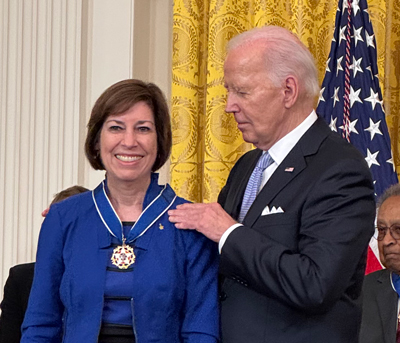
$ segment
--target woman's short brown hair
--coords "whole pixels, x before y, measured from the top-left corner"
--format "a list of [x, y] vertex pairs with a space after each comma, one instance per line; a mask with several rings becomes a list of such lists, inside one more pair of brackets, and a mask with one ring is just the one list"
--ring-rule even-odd
[[124, 113], [137, 103], [142, 101], [146, 103], [152, 111], [154, 116], [157, 138], [157, 156], [151, 171], [155, 171], [163, 166], [169, 157], [171, 151], [172, 141], [171, 125], [169, 111], [166, 99], [159, 87], [152, 83], [146, 83], [140, 80], [134, 79], [128, 79], [116, 83], [105, 90], [95, 103], [87, 126], [88, 130], [85, 143], [85, 153], [92, 167], [96, 170], [105, 170], [99, 151], [99, 144], [100, 134], [103, 124], [110, 115], [115, 115]]

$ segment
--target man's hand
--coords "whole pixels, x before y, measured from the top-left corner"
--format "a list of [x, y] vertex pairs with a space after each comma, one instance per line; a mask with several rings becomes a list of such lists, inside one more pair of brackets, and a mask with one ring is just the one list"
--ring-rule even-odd
[[232, 217], [227, 214], [221, 206], [217, 203], [203, 204], [205, 203], [197, 203], [193, 204], [185, 203], [187, 204], [178, 205], [176, 209], [168, 211], [170, 221], [179, 229], [187, 229], [196, 230], [204, 235], [211, 240], [218, 242], [225, 231], [229, 229], [233, 225], [237, 223]]

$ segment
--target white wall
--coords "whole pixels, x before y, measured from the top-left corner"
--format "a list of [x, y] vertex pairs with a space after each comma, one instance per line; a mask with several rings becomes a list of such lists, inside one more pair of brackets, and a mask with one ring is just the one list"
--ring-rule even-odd
[[[74, 184], [79, 184], [89, 188], [94, 188], [103, 177], [103, 173], [93, 171], [85, 159], [83, 149], [86, 132], [86, 126], [92, 105], [102, 91], [116, 81], [132, 77], [154, 82], [160, 86], [170, 99], [172, 16], [173, 0], [0, 0], [0, 257], [0, 298], [9, 269], [13, 265], [34, 260], [38, 234], [42, 220], [41, 211], [48, 205], [55, 193]], [[161, 182], [169, 179], [168, 166], [161, 171]]]

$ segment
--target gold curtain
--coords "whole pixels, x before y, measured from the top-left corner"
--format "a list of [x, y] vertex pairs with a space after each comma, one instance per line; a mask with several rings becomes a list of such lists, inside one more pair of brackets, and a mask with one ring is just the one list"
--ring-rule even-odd
[[[335, 18], [338, 2], [330, 0], [174, 0], [173, 40], [172, 120], [173, 144], [171, 159], [171, 184], [179, 195], [196, 202], [208, 202], [216, 200], [219, 192], [226, 180], [230, 170], [240, 156], [253, 147], [243, 141], [233, 116], [224, 112], [226, 92], [223, 85], [223, 65], [226, 43], [232, 37], [246, 30], [268, 24], [285, 27], [295, 32], [308, 47], [316, 59], [321, 84], [323, 78], [334, 30]], [[378, 47], [378, 64], [387, 120], [391, 138], [395, 164], [398, 171], [400, 170], [399, 138], [400, 98], [400, 0], [369, 0], [368, 5]]]

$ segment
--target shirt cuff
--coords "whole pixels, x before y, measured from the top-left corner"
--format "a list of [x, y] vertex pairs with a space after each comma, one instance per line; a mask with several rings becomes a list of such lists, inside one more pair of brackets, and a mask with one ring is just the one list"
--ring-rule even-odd
[[225, 243], [226, 240], [231, 232], [235, 229], [240, 226], [243, 226], [243, 224], [239, 223], [237, 223], [233, 225], [226, 231], [224, 233], [221, 237], [221, 238], [218, 244], [219, 252], [221, 255], [222, 248]]

